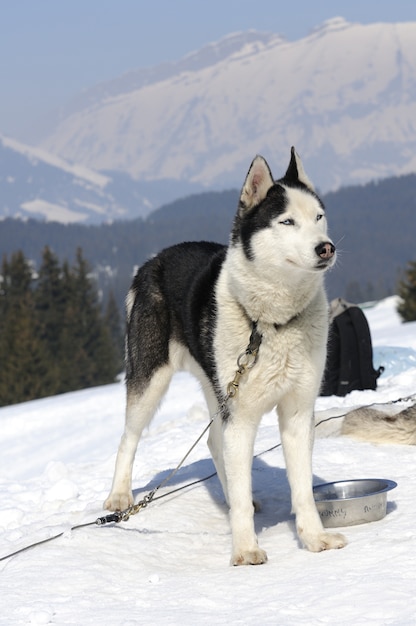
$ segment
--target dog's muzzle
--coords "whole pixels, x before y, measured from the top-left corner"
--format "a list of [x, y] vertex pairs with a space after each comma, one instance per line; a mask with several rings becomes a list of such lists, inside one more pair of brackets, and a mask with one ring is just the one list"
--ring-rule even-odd
[[324, 268], [331, 264], [331, 262], [334, 258], [336, 250], [332, 242], [326, 241], [328, 242], [322, 242], [315, 247], [315, 251], [320, 260], [319, 259], [318, 266], [320, 268]]

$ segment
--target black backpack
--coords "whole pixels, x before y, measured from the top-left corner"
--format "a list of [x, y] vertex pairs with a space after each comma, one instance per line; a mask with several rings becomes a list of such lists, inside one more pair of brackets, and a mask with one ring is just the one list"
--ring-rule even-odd
[[375, 370], [373, 366], [373, 357], [371, 337], [368, 322], [363, 312], [358, 306], [350, 304], [340, 298], [331, 302], [332, 316], [329, 332], [326, 365], [320, 395], [325, 396], [333, 395], [344, 396], [353, 390], [376, 389], [378, 378], [384, 370], [383, 366]]

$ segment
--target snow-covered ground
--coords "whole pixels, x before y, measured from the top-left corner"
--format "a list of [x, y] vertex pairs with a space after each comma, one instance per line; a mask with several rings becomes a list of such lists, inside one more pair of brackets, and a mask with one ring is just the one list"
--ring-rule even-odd
[[[73, 526], [94, 521], [102, 512], [102, 503], [110, 488], [116, 451], [123, 426], [124, 389], [121, 383], [0, 409], [0, 558], [35, 542], [62, 533], [61, 537], [0, 562], [0, 624], [69, 624], [73, 625], [194, 624], [365, 625], [416, 625], [416, 451], [414, 446], [376, 445], [339, 437], [319, 437], [318, 429], [314, 452], [315, 482], [374, 477], [393, 479], [399, 486], [388, 494], [387, 515], [383, 520], [344, 529], [350, 543], [342, 550], [313, 554], [301, 549], [296, 538], [281, 447], [255, 458], [253, 470], [254, 492], [264, 506], [255, 518], [260, 545], [268, 552], [269, 562], [263, 566], [230, 568], [230, 533], [226, 508], [217, 477], [154, 502], [127, 522], [101, 527], [94, 525], [71, 531]], [[206, 426], [207, 414], [197, 382], [183, 373], [175, 378], [163, 405], [140, 444], [134, 471], [135, 496], [139, 499], [171, 470]], [[416, 364], [412, 350], [416, 350], [416, 323], [400, 324], [393, 297], [368, 310], [376, 359], [385, 359], [386, 370], [376, 391], [354, 392], [345, 398], [318, 398], [316, 411], [343, 411], [348, 407], [392, 400], [416, 393]], [[165, 491], [210, 474], [214, 470], [206, 446], [201, 442]], [[274, 415], [265, 415], [256, 443], [257, 454], [280, 441]]]

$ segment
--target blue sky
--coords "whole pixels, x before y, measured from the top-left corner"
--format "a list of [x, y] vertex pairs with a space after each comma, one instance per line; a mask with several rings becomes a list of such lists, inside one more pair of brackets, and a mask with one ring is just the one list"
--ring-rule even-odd
[[379, 21], [391, 22], [416, 21], [416, 0], [299, 0], [290, 2], [275, 0], [0, 0], [0, 7], [0, 133], [22, 139], [30, 135], [31, 126], [82, 89], [117, 76], [130, 69], [153, 65], [166, 60], [176, 60], [185, 54], [232, 32], [250, 29], [280, 33], [291, 41], [302, 37], [330, 17], [341, 16], [352, 22], [369, 23]]

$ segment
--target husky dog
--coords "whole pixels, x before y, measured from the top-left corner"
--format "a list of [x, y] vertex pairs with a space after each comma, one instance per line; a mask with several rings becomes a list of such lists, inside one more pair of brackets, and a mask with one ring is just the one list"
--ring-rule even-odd
[[[205, 242], [179, 244], [163, 251], [139, 269], [127, 297], [126, 379], [127, 391], [126, 424], [118, 452], [112, 490], [104, 505], [108, 510], [123, 510], [132, 504], [132, 465], [141, 433], [153, 416], [174, 372], [187, 369], [200, 379], [211, 416], [224, 404], [210, 427], [208, 443], [230, 511], [232, 538], [231, 565], [264, 563], [268, 556], [258, 545], [254, 527], [251, 472], [255, 436], [262, 415], [276, 406], [298, 536], [305, 547], [314, 552], [343, 547], [347, 542], [342, 535], [325, 531], [315, 506], [312, 490], [312, 455], [314, 420], [314, 403], [319, 390], [325, 362], [328, 325], [328, 305], [323, 286], [324, 272], [336, 262], [335, 248], [328, 236], [324, 208], [304, 170], [297, 152], [292, 148], [289, 166], [283, 178], [275, 182], [265, 159], [258, 155], [252, 163], [244, 183], [228, 246]], [[234, 379], [239, 355], [246, 350], [252, 332], [260, 342], [257, 361], [240, 379], [237, 393], [226, 401], [228, 383]]]

